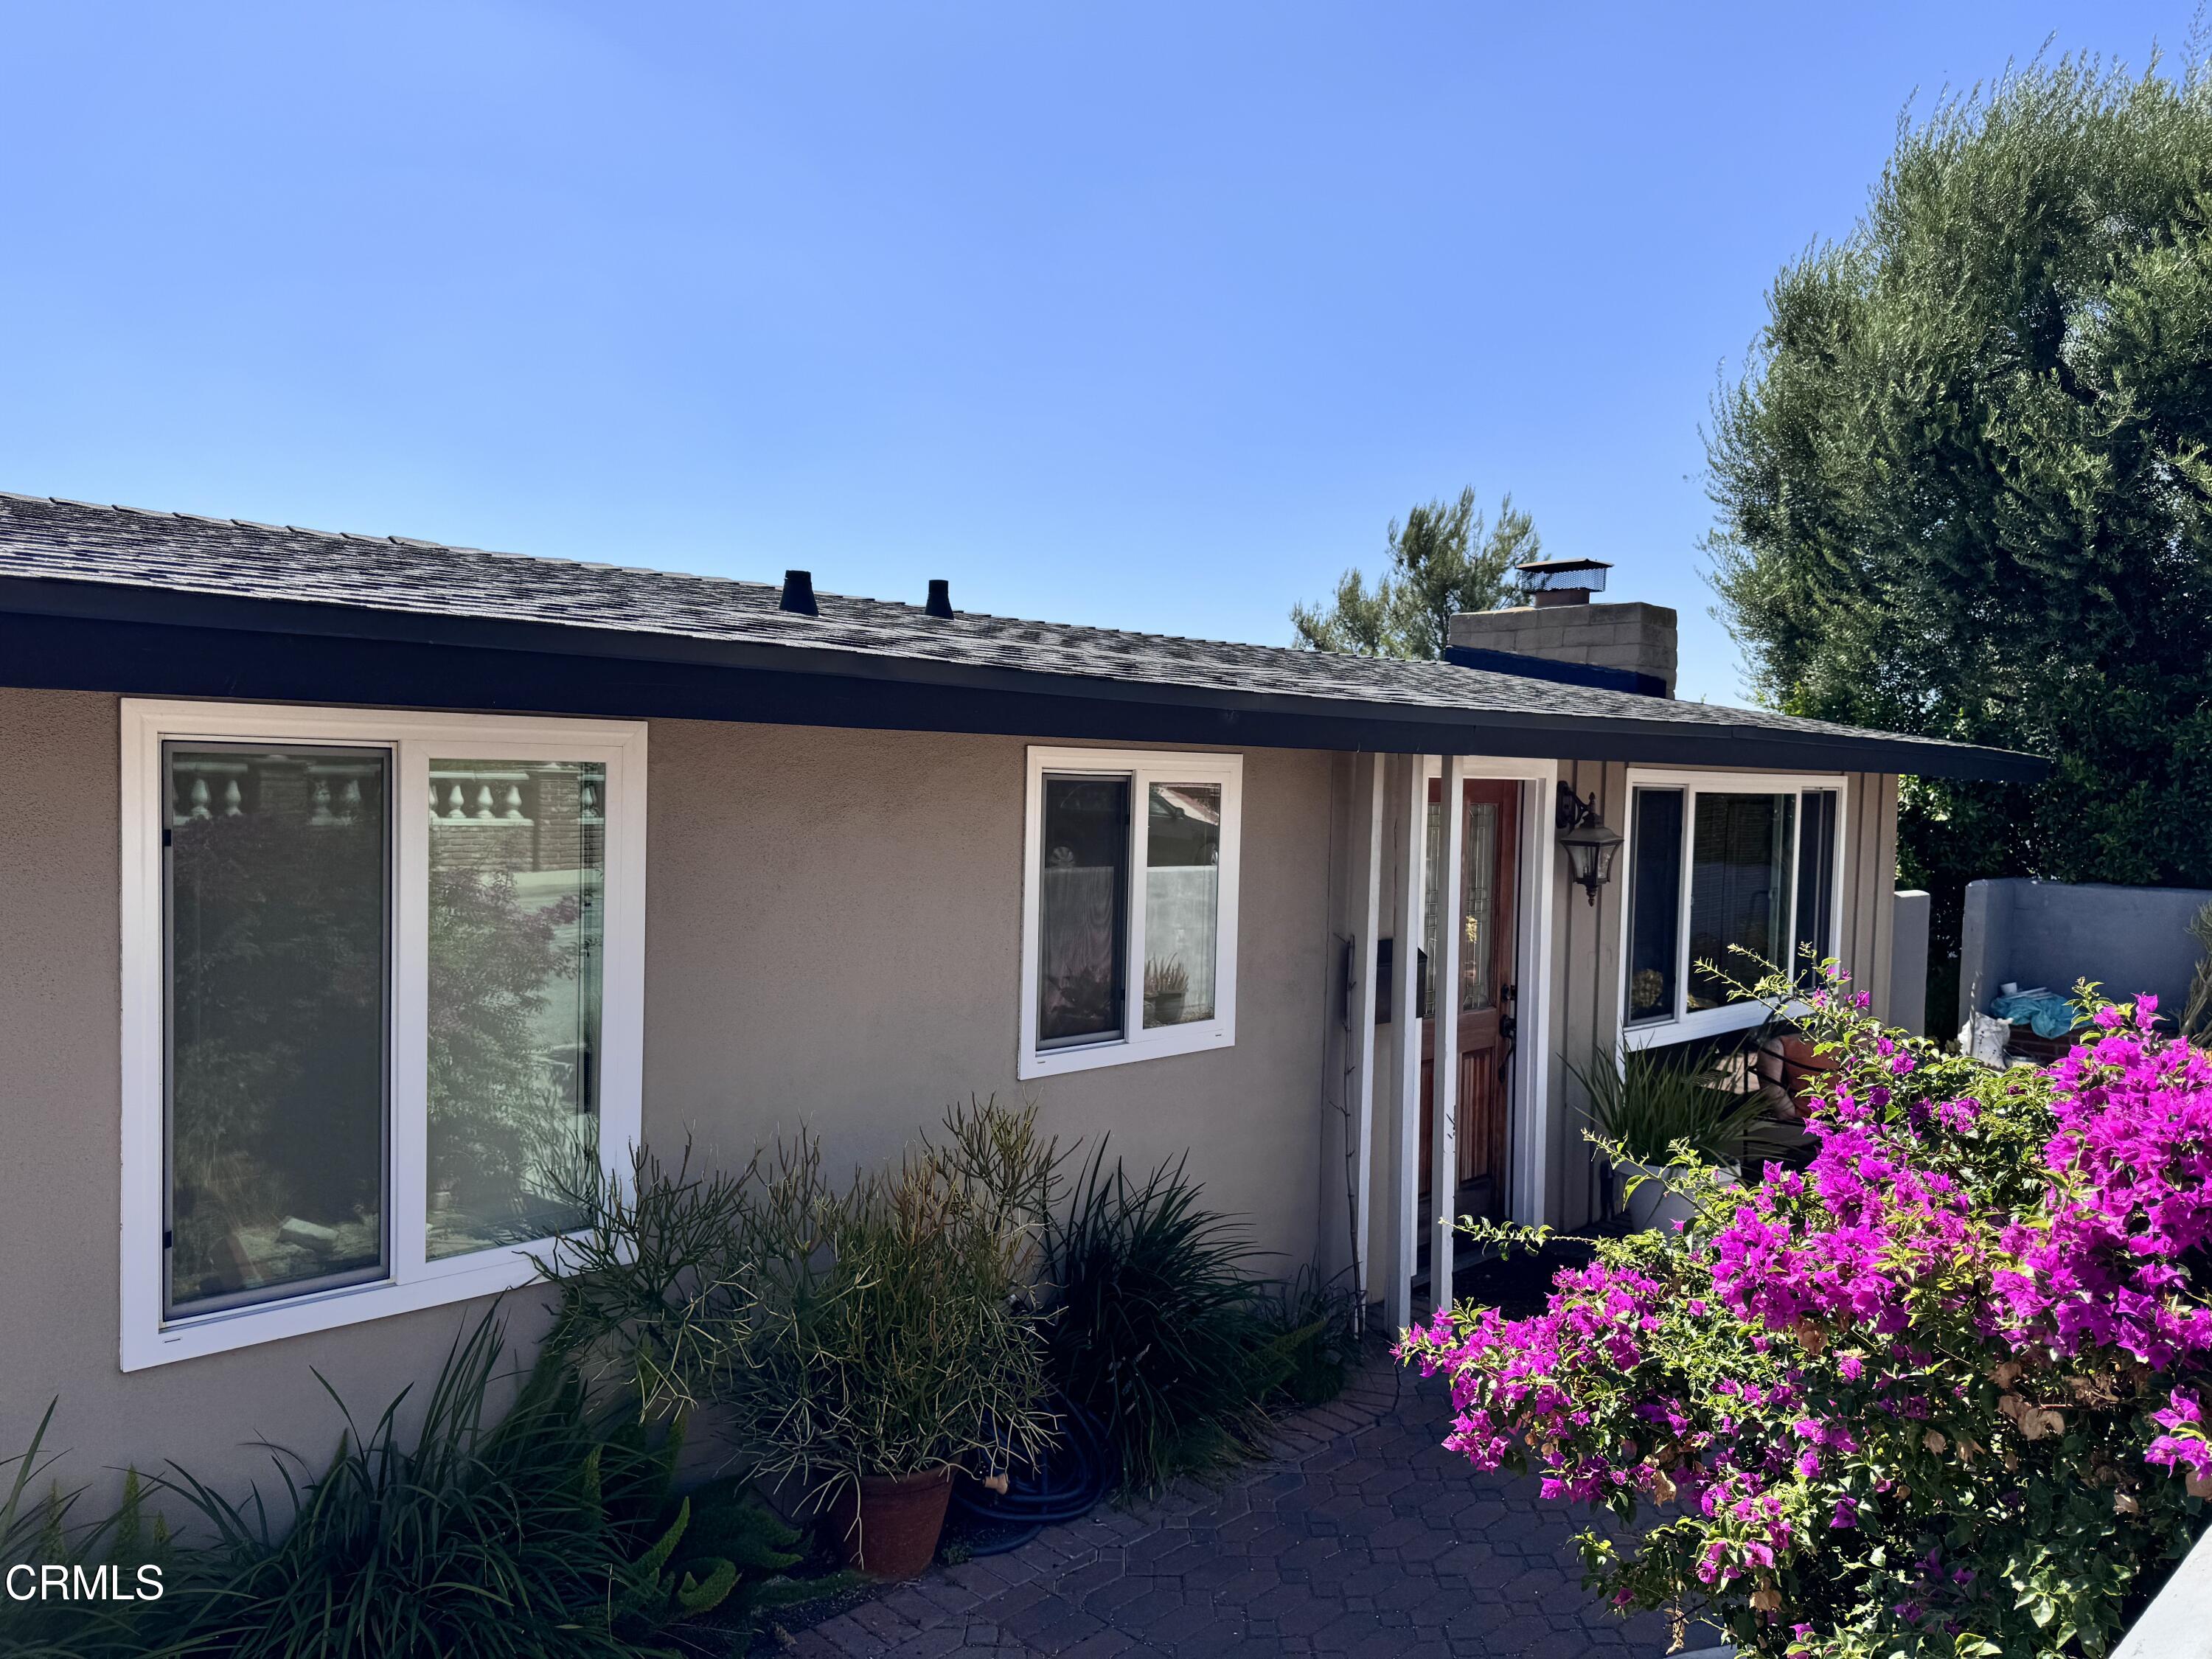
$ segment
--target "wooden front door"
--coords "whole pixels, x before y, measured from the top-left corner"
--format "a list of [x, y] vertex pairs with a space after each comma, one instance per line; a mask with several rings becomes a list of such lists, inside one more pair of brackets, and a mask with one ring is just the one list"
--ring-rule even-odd
[[1461, 958], [1457, 988], [1435, 986], [1439, 917], [1448, 902], [1441, 780], [1429, 785], [1427, 958], [1423, 965], [1420, 1153], [1421, 1214], [1434, 1213], [1431, 1207], [1437, 995], [1455, 993], [1458, 1000], [1456, 1146], [1459, 1182], [1454, 1212], [1500, 1219], [1506, 1214], [1510, 1066], [1515, 1034], [1517, 850], [1522, 783], [1510, 781], [1472, 779], [1464, 783], [1463, 866], [1450, 887], [1455, 892]]

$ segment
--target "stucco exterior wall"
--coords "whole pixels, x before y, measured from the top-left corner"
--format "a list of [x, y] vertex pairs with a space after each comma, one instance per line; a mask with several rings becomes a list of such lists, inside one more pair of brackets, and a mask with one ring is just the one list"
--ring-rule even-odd
[[1245, 751], [1237, 1041], [1233, 1048], [1100, 1068], [1025, 1085], [1016, 1080], [1024, 744], [1019, 738], [655, 721], [652, 732], [645, 1107], [647, 1137], [666, 1146], [690, 1132], [717, 1157], [739, 1157], [805, 1118], [821, 1132], [832, 1164], [887, 1157], [958, 1097], [1035, 1094], [1048, 1129], [1066, 1145], [1106, 1136], [1134, 1168], [1185, 1152], [1212, 1206], [1248, 1217], [1258, 1241], [1291, 1270], [1316, 1249], [1319, 1096], [1330, 854], [1330, 757], [1316, 751]]
[[[1245, 750], [1237, 1043], [1234, 1048], [1107, 1067], [1023, 1086], [1016, 1079], [1024, 751], [1023, 738], [657, 720], [651, 730], [643, 1120], [648, 1140], [732, 1163], [804, 1121], [820, 1132], [834, 1166], [889, 1158], [957, 1097], [1033, 1093], [1063, 1146], [1103, 1138], [1139, 1169], [1186, 1152], [1212, 1207], [1243, 1215], [1283, 1274], [1318, 1256], [1331, 1269], [1349, 1260], [1346, 1155], [1356, 1089], [1356, 1025], [1345, 1022], [1341, 953], [1365, 921], [1370, 761], [1316, 751]], [[103, 694], [0, 690], [0, 1456], [21, 1448], [48, 1399], [59, 1395], [53, 1443], [76, 1449], [64, 1479], [173, 1459], [230, 1485], [268, 1468], [258, 1438], [325, 1456], [337, 1429], [311, 1366], [358, 1407], [377, 1410], [404, 1384], [427, 1379], [477, 1308], [452, 1306], [125, 1375], [118, 1365], [118, 699]], [[1595, 1194], [1564, 1068], [1618, 1032], [1621, 881], [1591, 906], [1560, 866], [1550, 894], [1550, 1219], [1570, 1225], [1587, 1218]], [[1884, 1009], [1894, 921], [1895, 779], [1853, 774], [1839, 952]], [[1368, 1261], [1379, 1275], [1396, 1206], [1398, 1027], [1379, 1028]], [[1378, 931], [1395, 933], [1408, 762], [1390, 762]], [[1626, 820], [1626, 768], [1580, 762], [1561, 771], [1617, 828]], [[516, 1338], [535, 1337], [542, 1295], [508, 1298]], [[1352, 1021], [1371, 1016], [1373, 986], [1352, 1000]]]
[[[644, 1127], [649, 1141], [742, 1161], [759, 1141], [806, 1121], [822, 1132], [833, 1165], [884, 1158], [969, 1092], [1014, 1096], [1024, 743], [1021, 740], [675, 721], [653, 724], [648, 844]], [[0, 690], [0, 1456], [22, 1448], [49, 1399], [60, 1396], [50, 1445], [74, 1449], [61, 1478], [98, 1480], [106, 1468], [178, 1462], [232, 1486], [269, 1469], [263, 1438], [321, 1460], [336, 1443], [337, 1424], [311, 1367], [372, 1417], [404, 1383], [426, 1382], [479, 1304], [447, 1307], [125, 1374], [118, 1366], [118, 699], [106, 694]], [[1249, 750], [1245, 760], [1238, 1036], [1235, 1048], [1097, 1070], [1030, 1085], [1062, 1143], [1101, 1138], [1142, 1167], [1184, 1152], [1214, 1207], [1243, 1214], [1285, 1273], [1310, 1258], [1319, 1241], [1321, 1019], [1327, 981], [1331, 757], [1310, 751]], [[540, 1329], [540, 1293], [510, 1296], [510, 1330], [526, 1341]]]
[[[246, 1444], [263, 1438], [323, 1461], [337, 1445], [337, 1424], [309, 1368], [319, 1368], [348, 1401], [373, 1416], [406, 1383], [433, 1376], [454, 1334], [482, 1311], [481, 1304], [452, 1306], [126, 1375], [119, 1369], [119, 981], [118, 699], [104, 694], [0, 690], [0, 1456], [21, 1450], [50, 1399], [60, 1400], [46, 1448], [70, 1453], [55, 1474], [67, 1484], [100, 1480], [115, 1466], [160, 1469], [170, 1459], [222, 1480], [269, 1476], [269, 1455]], [[517, 1296], [509, 1328], [520, 1337], [536, 1334], [536, 1297]]]

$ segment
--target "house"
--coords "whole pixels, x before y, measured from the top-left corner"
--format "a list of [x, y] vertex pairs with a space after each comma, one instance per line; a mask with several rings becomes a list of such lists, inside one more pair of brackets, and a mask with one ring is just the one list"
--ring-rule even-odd
[[935, 585], [925, 606], [817, 594], [802, 572], [777, 586], [40, 499], [0, 496], [0, 1034], [7, 1174], [0, 1439], [17, 1447], [53, 1395], [59, 1437], [99, 1463], [255, 1469], [254, 1439], [319, 1447], [329, 1423], [311, 1365], [350, 1400], [378, 1400], [434, 1370], [467, 1304], [531, 1280], [529, 1251], [568, 1223], [549, 1169], [623, 1158], [636, 1139], [727, 1162], [805, 1121], [839, 1161], [888, 1154], [957, 1097], [1032, 1091], [1062, 1142], [1103, 1138], [1140, 1165], [1176, 1155], [1283, 1264], [1352, 1271], [1393, 1321], [1407, 1318], [1455, 1211], [1580, 1223], [1596, 1189], [1565, 1066], [1595, 1053], [1727, 1036], [1758, 1017], [1695, 965], [1730, 946], [1837, 955], [1881, 1006], [1887, 993], [1898, 774], [2028, 779], [2041, 763], [2014, 755], [1672, 699], [1672, 613], [1595, 604], [1567, 578], [1536, 611], [1460, 618], [1452, 663], [1370, 660], [972, 616]]

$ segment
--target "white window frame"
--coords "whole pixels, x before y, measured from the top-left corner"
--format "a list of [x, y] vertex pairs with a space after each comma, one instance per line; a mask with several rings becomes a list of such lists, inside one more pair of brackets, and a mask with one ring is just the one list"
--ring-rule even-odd
[[[1627, 773], [1625, 842], [1621, 852], [1619, 1009], [1621, 1048], [1632, 1051], [1749, 1030], [1771, 1016], [1767, 1005], [1752, 1000], [1708, 1010], [1686, 1009], [1690, 957], [1689, 911], [1693, 870], [1695, 798], [1699, 794], [1801, 794], [1807, 791], [1832, 792], [1838, 796], [1831, 915], [1840, 924], [1850, 844], [1850, 787], [1848, 774], [1731, 773], [1631, 767]], [[1678, 1012], [1668, 1018], [1628, 1024], [1629, 983], [1632, 975], [1637, 790], [1644, 788], [1679, 789], [1685, 793], [1675, 984]], [[1789, 887], [1794, 950], [1796, 896], [1804, 845], [1802, 803], [1793, 815], [1793, 842]]]
[[[428, 875], [431, 756], [602, 763], [606, 768], [605, 907], [599, 1127], [602, 1164], [619, 1179], [641, 1135], [647, 738], [643, 723], [125, 699], [121, 708], [121, 1367], [127, 1371], [493, 1294], [531, 1283], [558, 1241], [550, 1239], [434, 1261], [427, 1260]], [[165, 1184], [163, 834], [168, 815], [162, 747], [174, 742], [292, 744], [379, 748], [392, 756], [392, 894], [386, 1207], [389, 1274], [381, 1279], [172, 1320], [163, 1318]]]
[[[1204, 751], [1140, 750], [1032, 746], [1027, 750], [1018, 1078], [1031, 1080], [1154, 1058], [1234, 1046], [1243, 757], [1239, 754]], [[1127, 983], [1131, 988], [1122, 1033], [1113, 1037], [1040, 1049], [1037, 1042], [1040, 886], [1044, 780], [1048, 775], [1108, 776], [1129, 780], [1131, 789]], [[1143, 882], [1149, 842], [1149, 788], [1155, 784], [1219, 784], [1222, 796], [1214, 1016], [1212, 1019], [1149, 1030], [1143, 1027], [1141, 988], [1146, 951]]]

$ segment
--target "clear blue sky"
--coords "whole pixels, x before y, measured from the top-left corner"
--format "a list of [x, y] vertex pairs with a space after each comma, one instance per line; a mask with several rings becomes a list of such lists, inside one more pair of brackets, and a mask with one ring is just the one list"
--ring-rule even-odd
[[1990, 76], [2045, 42], [2143, 60], [2185, 44], [2190, 0], [1657, 7], [1436, 3], [720, 3], [37, 4], [0, 2], [7, 88], [0, 97], [0, 489], [768, 579], [807, 566], [824, 589], [916, 599], [941, 574], [962, 607], [1204, 636], [1285, 641], [1287, 606], [1379, 556], [1387, 520], [1466, 483], [1533, 509], [1550, 553], [1617, 560], [1613, 593], [1680, 608], [1685, 695], [1740, 699], [1737, 653], [1711, 619], [1695, 544], [1707, 524], [1698, 428], [1717, 377], [1742, 359], [1778, 264], [1857, 215], [1908, 99]]

